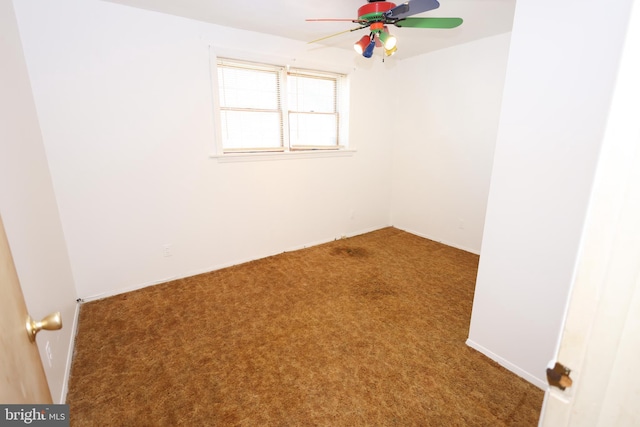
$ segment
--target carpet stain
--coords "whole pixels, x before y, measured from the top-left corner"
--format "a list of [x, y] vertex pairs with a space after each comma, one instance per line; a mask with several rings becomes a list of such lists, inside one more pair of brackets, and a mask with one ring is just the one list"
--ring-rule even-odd
[[374, 279], [367, 280], [359, 283], [354, 286], [354, 292], [358, 295], [366, 298], [373, 299], [383, 299], [381, 298], [397, 295], [397, 290], [393, 289], [390, 284], [380, 280]]
[[339, 246], [331, 249], [330, 254], [338, 256], [347, 256], [351, 257], [360, 258], [369, 257], [369, 251], [365, 248], [361, 247]]

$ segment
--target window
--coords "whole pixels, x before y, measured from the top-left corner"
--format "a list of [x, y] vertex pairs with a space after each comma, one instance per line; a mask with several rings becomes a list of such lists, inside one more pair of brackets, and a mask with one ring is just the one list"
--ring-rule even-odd
[[338, 150], [346, 146], [345, 106], [346, 92], [344, 88], [346, 76], [339, 74], [305, 70], [295, 70], [284, 67], [225, 59], [218, 59], [217, 64], [217, 92], [219, 109], [220, 143], [222, 153], [245, 152], [275, 152], [325, 150]]

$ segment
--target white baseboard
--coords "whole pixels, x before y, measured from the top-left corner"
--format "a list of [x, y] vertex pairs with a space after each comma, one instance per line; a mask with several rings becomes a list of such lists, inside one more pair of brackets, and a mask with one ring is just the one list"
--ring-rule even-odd
[[440, 243], [458, 249], [477, 255], [481, 255], [480, 254], [479, 250], [473, 249], [460, 245], [438, 239], [431, 236], [408, 229], [396, 226], [392, 226], [406, 232], [416, 235], [420, 237]]
[[67, 357], [65, 369], [64, 381], [62, 385], [62, 389], [59, 401], [56, 403], [65, 404], [68, 390], [72, 364], [75, 348], [75, 341], [77, 333], [80, 309], [80, 303], [77, 303], [76, 305], [73, 322], [71, 326], [71, 337], [67, 354]]
[[269, 253], [259, 257], [252, 257], [234, 260], [235, 261], [215, 265], [192, 271], [189, 271], [179, 275], [167, 277], [157, 280], [141, 283], [131, 286], [111, 290], [107, 292], [95, 295], [81, 297], [81, 302], [90, 302], [130, 292], [152, 286], [176, 280], [194, 276], [253, 261], [287, 252], [290, 252], [316, 246], [340, 239], [353, 237], [389, 227], [390, 225], [380, 225], [337, 236], [331, 239], [321, 240], [310, 242], [305, 244], [287, 248], [274, 253]]
[[517, 366], [492, 352], [480, 345], [469, 339], [467, 339], [466, 344], [470, 347], [478, 351], [496, 362], [505, 368], [531, 383], [541, 389], [546, 391], [548, 387], [546, 381], [535, 376]]

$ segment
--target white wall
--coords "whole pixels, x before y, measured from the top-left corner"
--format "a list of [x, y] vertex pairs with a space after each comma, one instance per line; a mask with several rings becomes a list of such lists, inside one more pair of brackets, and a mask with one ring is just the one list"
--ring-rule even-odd
[[578, 8], [575, 4], [547, 1], [519, 0], [516, 9], [486, 220], [468, 343], [543, 388], [546, 365], [554, 356], [572, 280], [596, 163], [599, 153], [631, 1], [612, 2], [603, 7], [594, 3], [582, 2]]
[[391, 212], [393, 225], [419, 235], [476, 253], [480, 251], [494, 150], [497, 134], [500, 107], [508, 54], [510, 34], [503, 34], [404, 60], [398, 64], [393, 86], [399, 97], [395, 106], [392, 201]]
[[[0, 209], [27, 307], [32, 317], [39, 320], [51, 312], [61, 311], [64, 329], [54, 332], [41, 332], [37, 337], [37, 342], [54, 402], [60, 402], [64, 399], [68, 359], [72, 343], [75, 318], [76, 294], [70, 264], [41, 135], [12, 3], [4, 1], [0, 3], [0, 55], [2, 62], [0, 69], [0, 155]], [[45, 347], [49, 341], [53, 357], [51, 366], [46, 360]]]
[[[22, 0], [15, 5], [41, 127], [79, 296], [86, 298], [106, 295], [201, 272], [390, 225], [388, 210], [390, 194], [390, 145], [387, 131], [372, 128], [367, 106], [376, 102], [375, 88], [384, 72], [381, 63], [355, 63], [351, 52], [313, 48], [299, 42], [212, 25], [95, 0]], [[347, 63], [351, 72], [351, 143], [359, 150], [351, 157], [304, 159], [222, 164], [208, 156], [213, 149], [214, 134], [208, 45], [212, 40], [220, 50], [243, 52], [259, 48], [265, 56], [296, 58], [296, 65], [313, 61], [328, 69], [343, 69]], [[172, 244], [173, 257], [163, 257], [162, 244]]]

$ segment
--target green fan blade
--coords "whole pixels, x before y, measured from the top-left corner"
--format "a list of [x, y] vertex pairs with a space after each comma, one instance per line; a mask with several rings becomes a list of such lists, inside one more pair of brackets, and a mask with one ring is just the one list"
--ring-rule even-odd
[[422, 28], [432, 28], [447, 29], [454, 28], [462, 24], [463, 20], [460, 18], [450, 18], [428, 17], [421, 18], [419, 17], [414, 18], [408, 17], [410, 18], [403, 19], [396, 22], [395, 25], [399, 27]]

